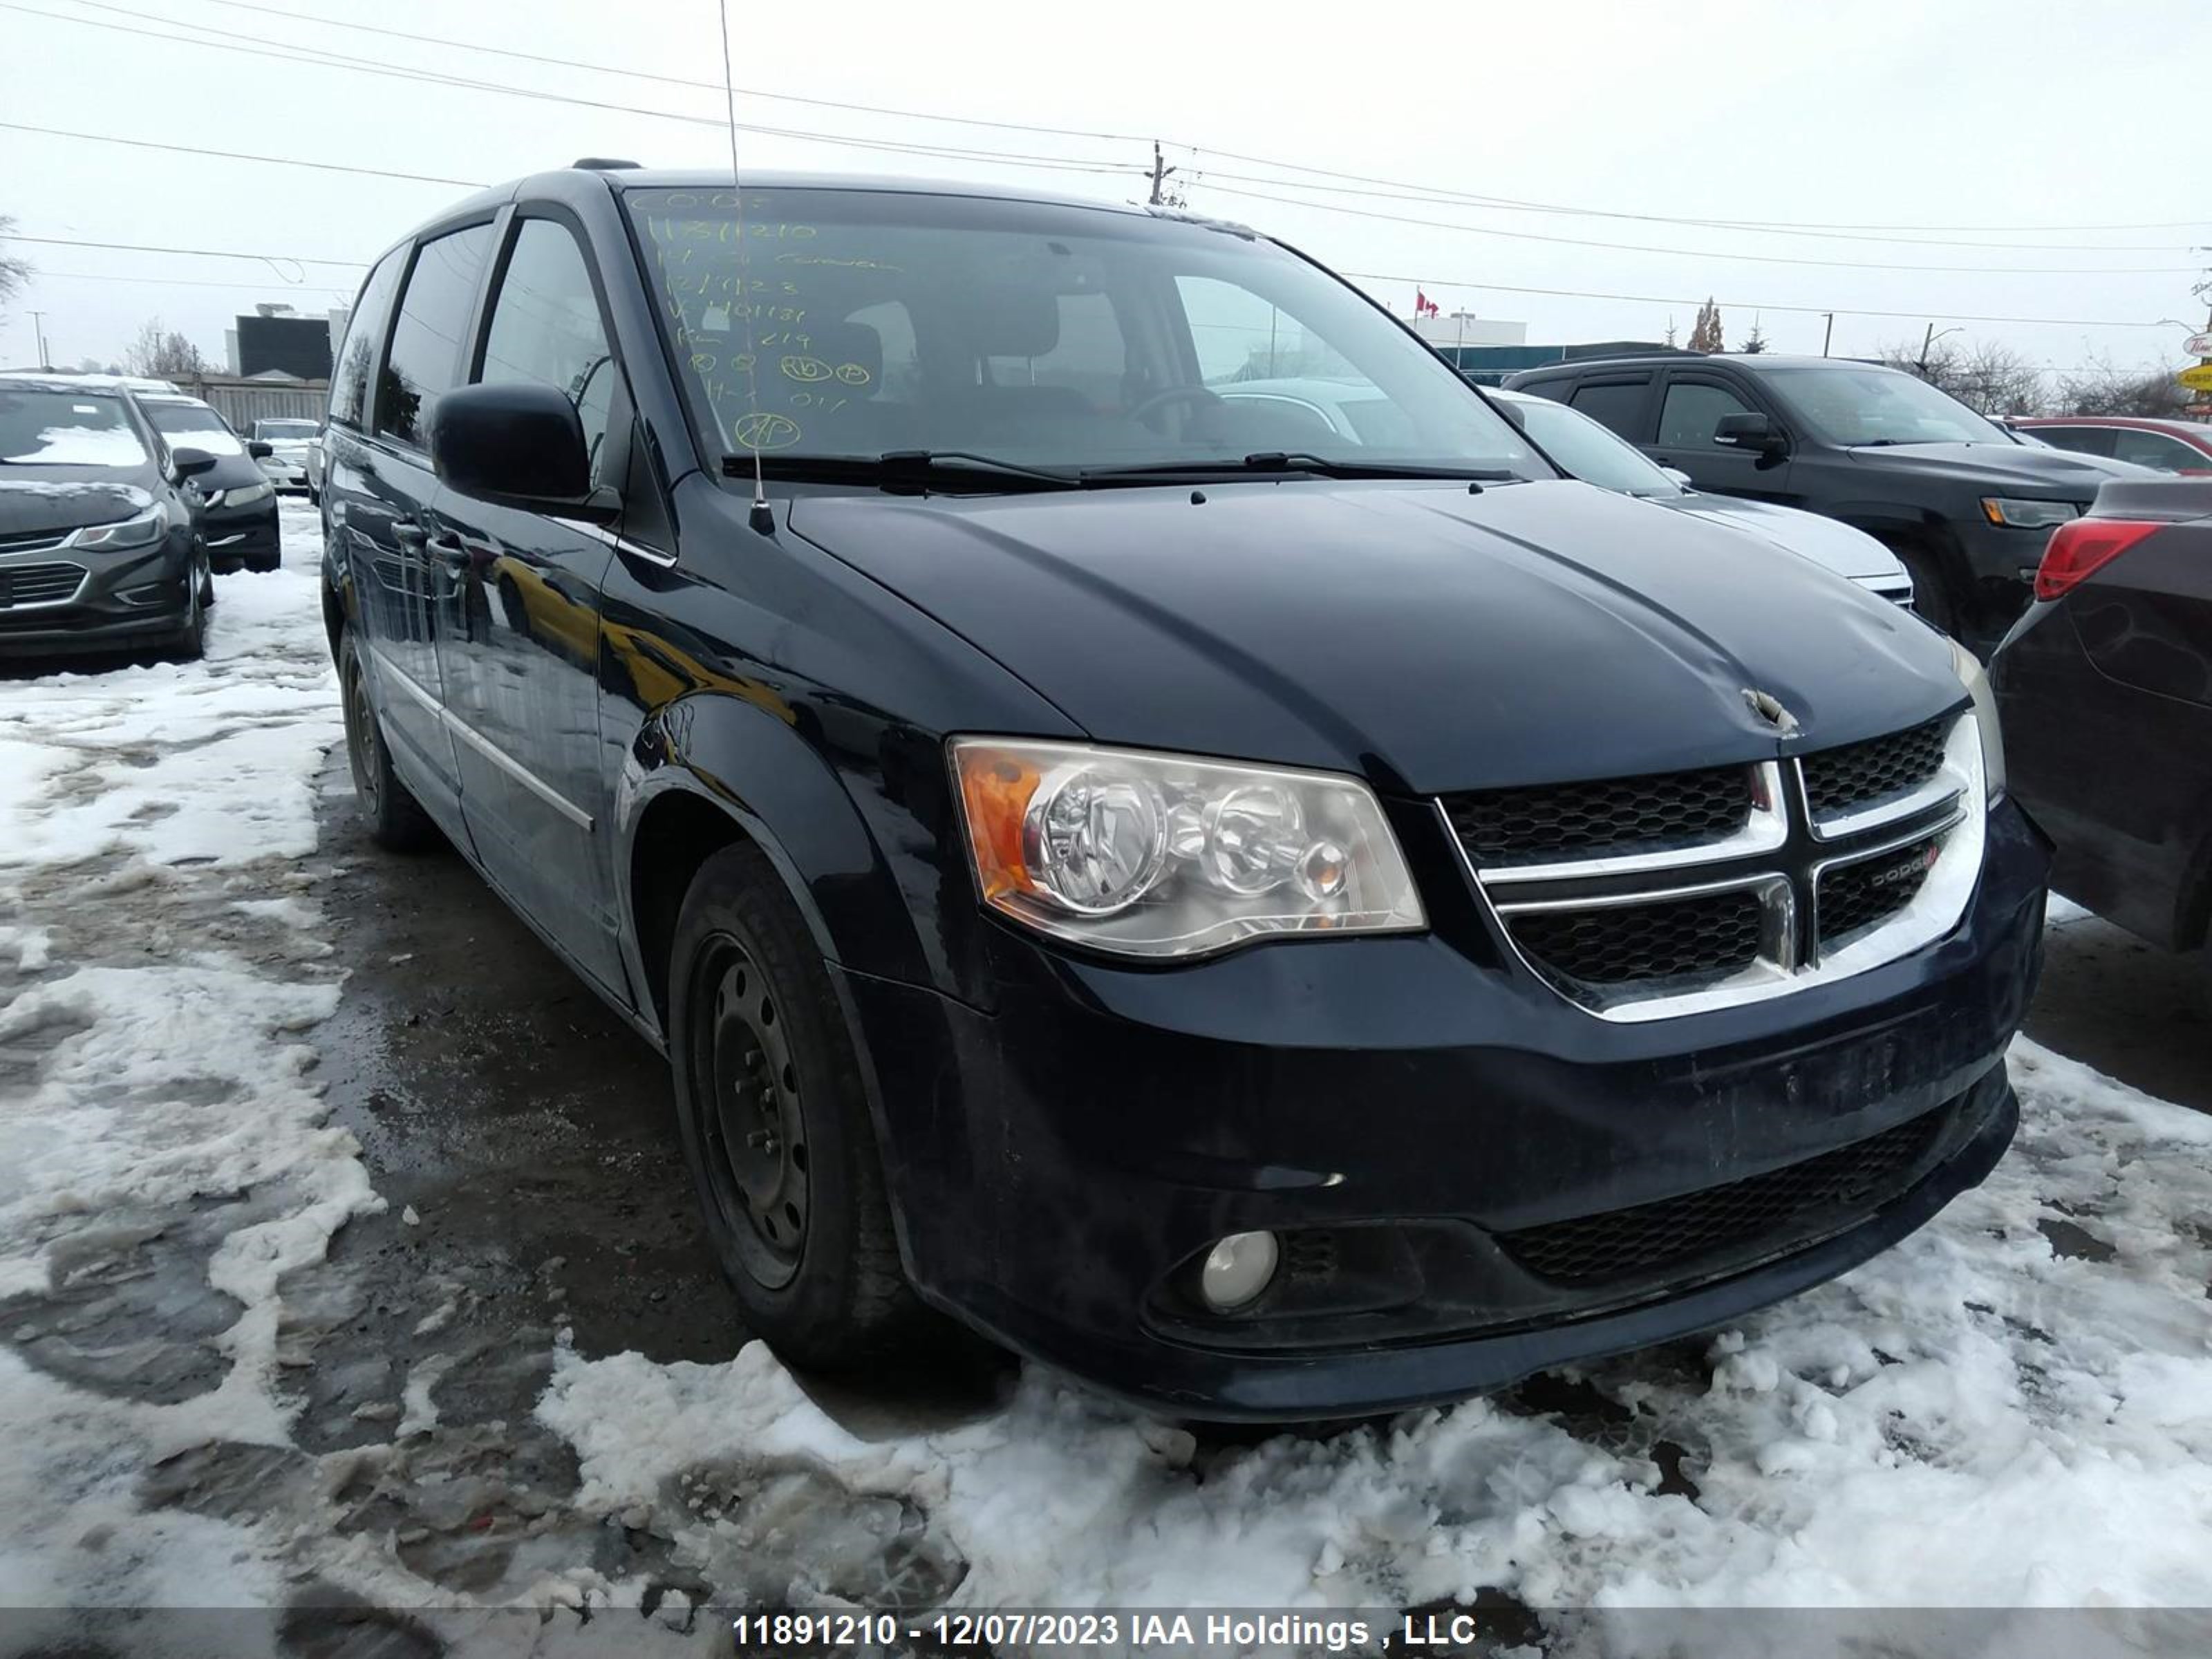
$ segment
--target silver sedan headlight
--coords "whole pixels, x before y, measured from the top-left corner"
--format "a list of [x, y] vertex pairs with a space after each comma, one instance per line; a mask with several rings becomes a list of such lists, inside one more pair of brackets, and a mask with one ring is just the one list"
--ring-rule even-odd
[[1016, 738], [959, 738], [950, 745], [974, 872], [986, 905], [1039, 932], [1104, 951], [1152, 958], [1200, 956], [1267, 935], [1405, 933], [1425, 927], [1425, 912], [1398, 845], [1373, 792], [1354, 778], [1132, 750]]

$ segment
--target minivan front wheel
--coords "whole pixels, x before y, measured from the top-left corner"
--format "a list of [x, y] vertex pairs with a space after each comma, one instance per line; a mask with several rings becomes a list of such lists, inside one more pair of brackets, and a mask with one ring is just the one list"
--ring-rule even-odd
[[670, 1049], [683, 1143], [716, 1257], [740, 1302], [745, 1323], [792, 1364], [842, 1370], [899, 1357], [931, 1322], [904, 1276], [856, 1054], [820, 953], [767, 858], [750, 845], [734, 845], [709, 856], [690, 884], [671, 955]]

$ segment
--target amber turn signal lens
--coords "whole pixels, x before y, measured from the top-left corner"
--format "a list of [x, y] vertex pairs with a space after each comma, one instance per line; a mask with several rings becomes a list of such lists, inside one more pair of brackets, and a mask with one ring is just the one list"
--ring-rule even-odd
[[1028, 807], [1042, 777], [1039, 768], [1030, 761], [1004, 749], [963, 744], [955, 752], [969, 840], [985, 902], [1034, 890], [1023, 858], [1024, 823]]

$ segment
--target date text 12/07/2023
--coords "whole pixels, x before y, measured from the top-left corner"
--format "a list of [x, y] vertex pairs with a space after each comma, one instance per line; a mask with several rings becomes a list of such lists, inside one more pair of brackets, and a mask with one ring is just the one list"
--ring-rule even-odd
[[919, 1616], [880, 1613], [750, 1612], [731, 1616], [730, 1629], [738, 1651], [808, 1651], [826, 1654], [926, 1641], [945, 1651], [986, 1653], [1034, 1648], [1119, 1652], [1151, 1650], [1175, 1655], [1243, 1654], [1258, 1648], [1346, 1653], [1373, 1650], [1380, 1639], [1401, 1650], [1465, 1650], [1478, 1639], [1478, 1620], [1466, 1610], [1382, 1614], [1305, 1610], [1176, 1612], [1135, 1609], [1125, 1611], [941, 1611]]

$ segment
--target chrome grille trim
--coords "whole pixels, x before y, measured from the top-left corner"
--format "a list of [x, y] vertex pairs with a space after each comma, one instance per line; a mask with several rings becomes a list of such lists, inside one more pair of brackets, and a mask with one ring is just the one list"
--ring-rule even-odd
[[[1936, 779], [1908, 795], [1815, 827], [1799, 765], [1779, 766], [1768, 801], [1783, 830], [1747, 848], [1741, 835], [1698, 848], [1499, 870], [1478, 868], [1439, 800], [1437, 814], [1510, 958], [1569, 1003], [1611, 1023], [1642, 1023], [1740, 1006], [1859, 975], [1931, 945], [1955, 927], [1978, 881], [1985, 848], [1987, 795], [1978, 719], [1970, 708], [1953, 716]], [[1596, 985], [1571, 979], [1539, 960], [1516, 935], [1511, 919], [1518, 914], [1650, 904], [1745, 888], [1759, 890], [1764, 914], [1759, 957], [1749, 966], [1725, 974]], [[1823, 948], [1817, 913], [1820, 879], [1829, 870], [1903, 850], [1923, 841], [1936, 843], [1935, 862], [1916, 892], [1895, 911]], [[1553, 896], [1529, 890], [1535, 881], [1586, 883], [1601, 879], [1610, 886]]]
[[1692, 866], [1779, 849], [1785, 843], [1789, 830], [1782, 805], [1783, 771], [1778, 763], [1765, 763], [1745, 768], [1757, 777], [1753, 805], [1744, 828], [1720, 840], [1644, 853], [1564, 859], [1540, 863], [1486, 866], [1478, 872], [1480, 880], [1493, 885], [1558, 880], [1572, 877], [1595, 877]]
[[[33, 565], [0, 565], [0, 577], [5, 577], [11, 596], [7, 603], [0, 605], [0, 610], [10, 613], [65, 606], [76, 603], [89, 582], [90, 570], [72, 562], [45, 562]], [[29, 599], [13, 597], [15, 590], [27, 579], [41, 585], [42, 597]], [[68, 580], [59, 573], [73, 572], [76, 578], [65, 592], [52, 591], [57, 581]]]

